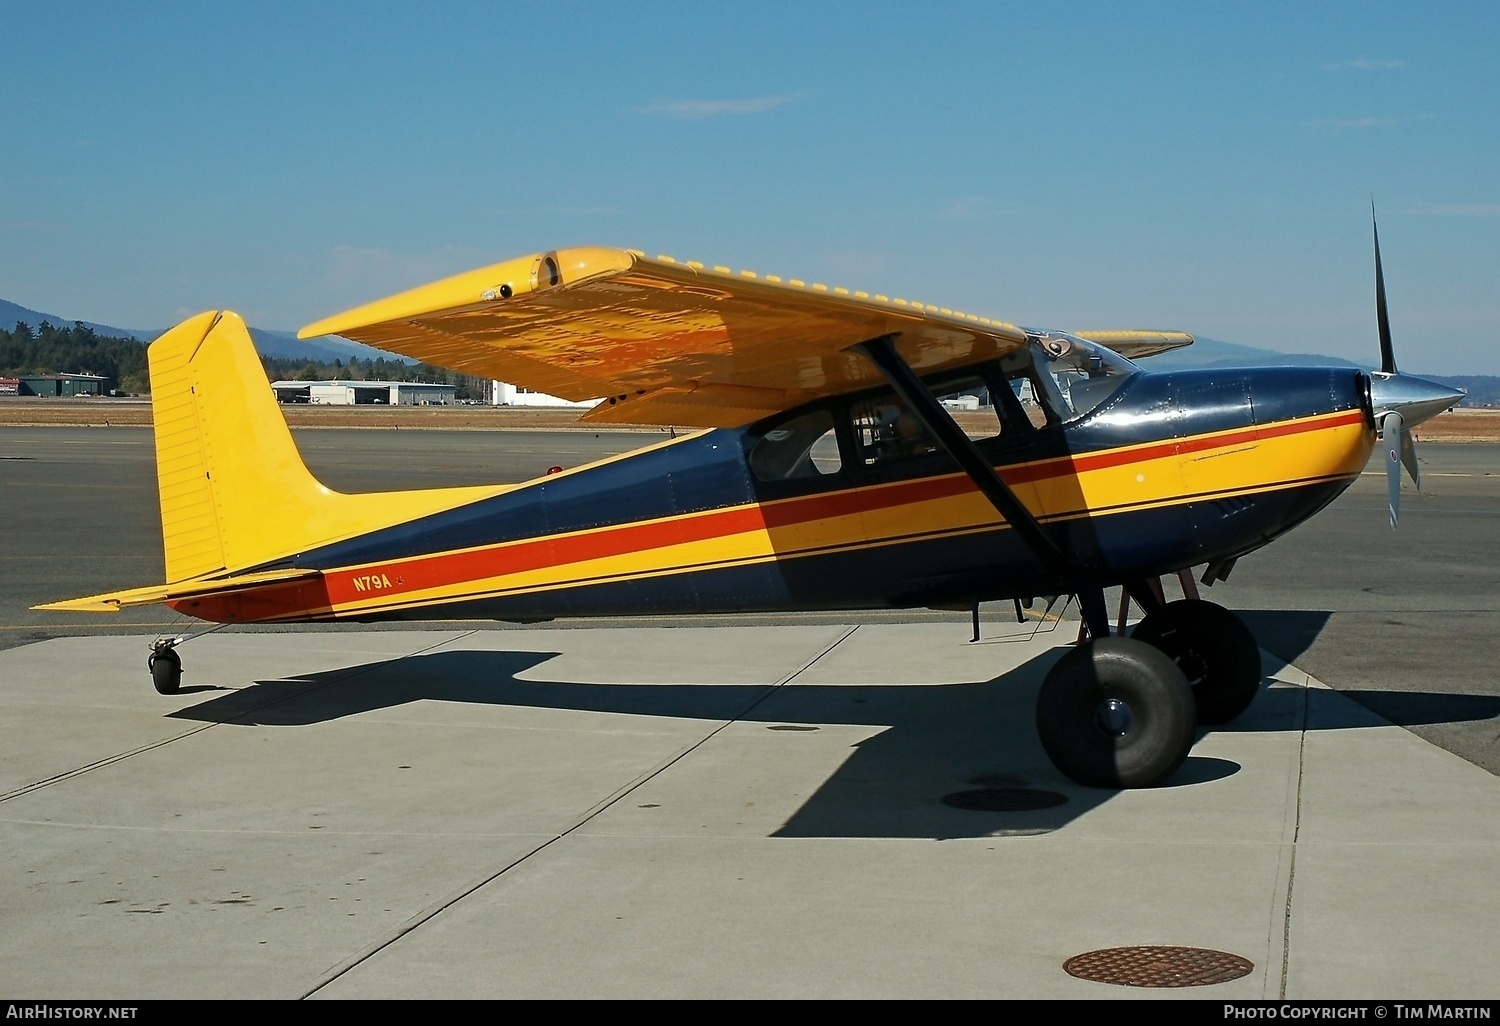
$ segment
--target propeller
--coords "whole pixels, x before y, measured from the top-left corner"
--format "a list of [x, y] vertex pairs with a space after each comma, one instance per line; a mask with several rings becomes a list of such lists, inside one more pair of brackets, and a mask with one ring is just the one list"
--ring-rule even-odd
[[1402, 466], [1406, 468], [1416, 488], [1420, 489], [1420, 479], [1412, 428], [1449, 409], [1463, 398], [1465, 393], [1412, 375], [1402, 375], [1397, 370], [1390, 328], [1374, 204], [1372, 199], [1372, 230], [1374, 242], [1377, 322], [1381, 356], [1381, 369], [1369, 375], [1372, 411], [1380, 430], [1385, 456], [1390, 524], [1393, 530], [1398, 525]]

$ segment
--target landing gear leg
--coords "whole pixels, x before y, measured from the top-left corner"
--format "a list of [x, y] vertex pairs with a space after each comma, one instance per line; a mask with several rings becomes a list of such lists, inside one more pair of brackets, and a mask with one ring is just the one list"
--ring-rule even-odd
[[1247, 709], [1257, 693], [1262, 679], [1261, 652], [1251, 632], [1237, 616], [1221, 606], [1204, 600], [1184, 599], [1150, 612], [1133, 631], [1132, 639], [1145, 642], [1163, 652], [1178, 666], [1192, 688], [1199, 723], [1214, 725], [1228, 723]]
[[1069, 651], [1048, 673], [1037, 699], [1037, 731], [1044, 749], [1056, 767], [1074, 781], [1089, 786], [1112, 788], [1139, 788], [1157, 785], [1181, 767], [1195, 738], [1195, 714], [1192, 692], [1181, 670], [1160, 651], [1136, 639], [1097, 637]]
[[182, 671], [182, 666], [180, 657], [175, 650], [176, 639], [160, 639], [153, 646], [152, 652], [148, 659], [148, 666], [155, 689], [159, 694], [168, 695], [179, 693]]

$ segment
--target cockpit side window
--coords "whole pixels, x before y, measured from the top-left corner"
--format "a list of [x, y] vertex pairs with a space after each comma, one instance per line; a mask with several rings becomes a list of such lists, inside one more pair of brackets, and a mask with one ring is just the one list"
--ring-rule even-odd
[[1001, 431], [1001, 424], [993, 399], [993, 393], [987, 376], [970, 375], [935, 383], [930, 390], [939, 403], [945, 408], [968, 437], [977, 441], [996, 437]]
[[1000, 368], [1005, 375], [1012, 395], [1030, 426], [1040, 428], [1059, 423], [1064, 419], [1060, 412], [1065, 406], [1052, 378], [1038, 370], [1032, 349], [1029, 345], [1009, 353], [1000, 360]]
[[1034, 425], [1039, 427], [1065, 423], [1078, 419], [1104, 403], [1138, 370], [1135, 365], [1107, 348], [1066, 333], [1032, 333], [1029, 345], [1002, 358], [1001, 366], [1011, 384], [1013, 392]]
[[[893, 392], [852, 403], [850, 416], [859, 459], [864, 466], [878, 466], [941, 452], [940, 445], [913, 411]], [[975, 374], [929, 384], [930, 391], [965, 433], [975, 440], [994, 439], [1000, 432], [1000, 423], [991, 399], [991, 389], [985, 379]]]

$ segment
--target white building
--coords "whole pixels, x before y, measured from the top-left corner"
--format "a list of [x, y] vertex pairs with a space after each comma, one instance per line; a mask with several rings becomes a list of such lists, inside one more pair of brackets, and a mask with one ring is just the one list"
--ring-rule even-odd
[[292, 404], [341, 405], [454, 405], [456, 386], [436, 383], [379, 381], [335, 380], [331, 381], [279, 381], [272, 383], [278, 402]]
[[597, 399], [575, 402], [537, 392], [500, 381], [491, 381], [490, 404], [496, 406], [520, 406], [588, 408], [597, 405], [601, 400]]

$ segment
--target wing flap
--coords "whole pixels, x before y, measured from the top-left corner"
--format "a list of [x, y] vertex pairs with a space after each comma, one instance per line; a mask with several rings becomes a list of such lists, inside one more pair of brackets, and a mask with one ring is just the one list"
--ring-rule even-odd
[[[689, 426], [733, 426], [807, 399], [860, 389], [882, 381], [875, 369], [845, 350], [856, 343], [885, 334], [900, 333], [899, 349], [920, 372], [1003, 354], [1025, 343], [1025, 331], [1006, 323], [920, 303], [679, 262], [623, 250], [580, 248], [537, 254], [458, 275], [318, 322], [298, 332], [301, 338], [335, 334], [446, 367], [578, 401], [594, 398], [614, 399], [590, 418], [598, 422], [667, 423]], [[764, 405], [775, 392], [781, 394], [775, 409]], [[756, 402], [747, 402], [745, 389], [758, 389]]]
[[37, 610], [87, 612], [118, 612], [125, 607], [228, 594], [271, 584], [279, 584], [300, 580], [309, 580], [321, 577], [321, 571], [298, 569], [261, 572], [209, 580], [200, 580], [158, 585], [33, 606]]

